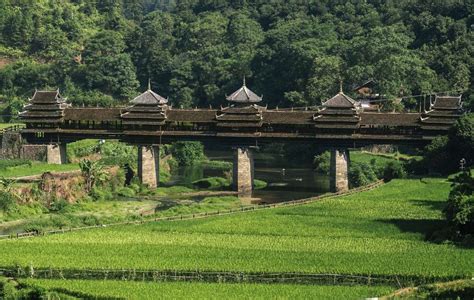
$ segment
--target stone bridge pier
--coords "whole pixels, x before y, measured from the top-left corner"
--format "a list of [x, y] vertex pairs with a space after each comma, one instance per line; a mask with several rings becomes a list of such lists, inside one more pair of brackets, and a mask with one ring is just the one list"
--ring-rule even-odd
[[254, 174], [254, 163], [253, 154], [251, 150], [247, 147], [237, 147], [234, 152], [233, 175], [233, 186], [234, 190], [238, 192], [240, 196], [249, 197], [251, 196], [253, 190]]
[[65, 143], [61, 143], [57, 144], [51, 144], [46, 146], [46, 153], [47, 163], [50, 164], [63, 164], [67, 163], [67, 153], [66, 155], [67, 144]]
[[151, 188], [158, 187], [159, 183], [159, 173], [160, 151], [159, 146], [151, 145], [139, 145], [138, 148], [138, 176], [140, 180], [143, 184], [147, 185]]
[[330, 186], [331, 192], [336, 192], [347, 191], [349, 188], [349, 178], [348, 180], [349, 171], [350, 157], [348, 149], [331, 149], [330, 154], [331, 152], [330, 167]]

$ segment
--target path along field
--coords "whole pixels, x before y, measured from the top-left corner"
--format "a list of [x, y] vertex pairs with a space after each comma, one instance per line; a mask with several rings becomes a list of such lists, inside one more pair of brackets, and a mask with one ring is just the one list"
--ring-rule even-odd
[[290, 272], [433, 276], [472, 276], [474, 268], [474, 250], [445, 244], [441, 245], [425, 241], [425, 234], [441, 225], [441, 210], [448, 195], [450, 183], [444, 179], [396, 180], [374, 190], [302, 206], [268, 210], [190, 221], [149, 223], [143, 225], [111, 227], [29, 239], [0, 241], [0, 266], [13, 266], [17, 265], [39, 267], [99, 269], [145, 269], [200, 270], [256, 272]]

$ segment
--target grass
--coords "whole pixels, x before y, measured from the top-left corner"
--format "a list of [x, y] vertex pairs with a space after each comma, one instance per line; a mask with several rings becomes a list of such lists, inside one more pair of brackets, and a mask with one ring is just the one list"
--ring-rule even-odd
[[388, 153], [390, 154], [382, 153], [372, 153], [364, 151], [351, 151], [350, 156], [351, 162], [371, 164], [371, 161], [374, 160], [377, 167], [384, 167], [386, 164], [395, 160], [401, 160], [406, 161], [412, 159], [420, 159], [420, 156], [410, 156], [405, 154], [395, 153]]
[[40, 287], [49, 290], [66, 291], [74, 293], [92, 295], [96, 297], [112, 297], [130, 299], [161, 299], [165, 298], [180, 299], [201, 299], [205, 298], [222, 299], [252, 299], [259, 298], [316, 299], [325, 298], [329, 295], [335, 299], [359, 299], [367, 297], [379, 296], [390, 292], [392, 288], [388, 287], [346, 286], [324, 286], [273, 284], [237, 284], [213, 283], [161, 282], [157, 283], [149, 282], [97, 281], [75, 280], [38, 280], [28, 279], [19, 281], [27, 286]]
[[357, 274], [389, 274], [431, 276], [472, 276], [472, 258], [474, 251], [447, 244], [434, 244], [424, 240], [425, 234], [443, 225], [441, 210], [448, 195], [450, 183], [443, 179], [433, 179], [413, 180], [395, 180], [375, 190], [327, 200], [309, 205], [189, 221], [152, 223], [134, 226], [121, 226], [70, 233], [63, 235], [42, 237], [26, 240], [0, 241], [0, 266], [31, 265], [36, 267], [141, 269], [204, 270], [274, 272], [340, 273]]
[[70, 164], [56, 165], [39, 162], [32, 162], [31, 166], [27, 164], [13, 167], [8, 167], [4, 169], [0, 169], [0, 177], [4, 177], [8, 178], [12, 177], [22, 177], [26, 176], [37, 175], [47, 172], [63, 172], [68, 171], [79, 170], [79, 166], [76, 164]]
[[19, 123], [0, 123], [0, 130], [4, 130], [3, 129], [17, 125], [23, 125]]

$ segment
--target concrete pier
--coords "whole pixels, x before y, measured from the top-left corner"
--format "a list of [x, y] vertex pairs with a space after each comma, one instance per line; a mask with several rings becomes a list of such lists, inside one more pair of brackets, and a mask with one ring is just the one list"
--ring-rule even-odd
[[48, 164], [63, 164], [67, 163], [67, 156], [66, 151], [67, 147], [65, 143], [60, 143], [62, 144], [53, 144], [47, 145], [46, 153], [47, 161]]
[[140, 180], [143, 184], [147, 185], [152, 188], [159, 186], [159, 146], [138, 146], [138, 175]]
[[233, 184], [234, 190], [238, 192], [241, 196], [250, 196], [253, 190], [254, 172], [254, 164], [253, 155], [250, 149], [244, 147], [240, 147], [235, 149], [234, 157], [233, 172]]
[[348, 177], [349, 171], [350, 158], [348, 149], [331, 149], [330, 172], [330, 188], [332, 192], [348, 191], [349, 187], [349, 181]]

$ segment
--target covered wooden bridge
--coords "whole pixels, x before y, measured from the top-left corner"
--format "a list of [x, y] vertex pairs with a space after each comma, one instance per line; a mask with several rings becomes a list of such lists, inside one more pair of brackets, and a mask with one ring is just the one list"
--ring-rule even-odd
[[235, 150], [234, 173], [234, 184], [237, 191], [248, 194], [253, 188], [253, 168], [252, 147], [265, 143], [300, 141], [314, 143], [331, 149], [331, 188], [336, 191], [348, 189], [348, 173], [349, 155], [348, 148], [376, 144], [406, 144], [423, 147], [438, 135], [445, 134], [454, 123], [462, 114], [461, 96], [437, 96], [422, 113], [394, 113], [364, 112], [359, 102], [352, 99], [341, 91], [317, 109], [269, 109], [265, 106], [260, 105], [262, 98], [249, 89], [244, 82], [243, 86], [226, 98], [229, 106], [216, 109], [176, 109], [169, 105], [168, 100], [149, 89], [131, 101], [129, 107], [105, 108], [81, 108], [71, 107], [58, 91], [36, 91], [20, 115], [26, 126], [21, 132], [23, 139], [32, 144], [43, 144], [48, 146], [48, 161], [54, 163], [62, 163], [66, 161], [65, 151], [67, 143], [87, 138], [116, 139], [139, 147], [139, 176], [142, 182], [156, 187], [159, 182], [158, 172], [159, 162], [158, 147], [163, 144], [183, 140], [220, 142]]

